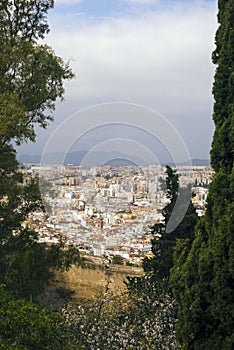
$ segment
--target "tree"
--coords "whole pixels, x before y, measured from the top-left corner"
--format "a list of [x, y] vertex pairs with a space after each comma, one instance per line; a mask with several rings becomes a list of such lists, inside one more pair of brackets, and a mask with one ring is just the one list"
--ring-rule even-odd
[[6, 292], [2, 285], [0, 288], [0, 348], [8, 350], [28, 350], [43, 349], [47, 350], [62, 349], [67, 350], [76, 349], [78, 348], [73, 346], [73, 339], [64, 318], [53, 312], [32, 303], [21, 300], [14, 300]]
[[122, 256], [118, 255], [114, 255], [112, 259], [112, 264], [123, 265], [124, 264], [124, 260]]
[[233, 16], [234, 6], [232, 0], [219, 0], [218, 3], [219, 8], [218, 17], [218, 21], [220, 25], [216, 33], [216, 48], [212, 55], [213, 63], [217, 65], [213, 87], [213, 93], [215, 101], [214, 108], [213, 118], [215, 125], [215, 131], [212, 144], [211, 153], [211, 163], [215, 171], [218, 172], [223, 169], [228, 173], [232, 173], [234, 141], [233, 131], [234, 95], [233, 86], [234, 82], [233, 69], [234, 41]]
[[[183, 242], [188, 250], [192, 243], [194, 236], [194, 228], [198, 220], [198, 217], [191, 201], [188, 206], [187, 200], [188, 196], [187, 191], [191, 194], [191, 188], [179, 189], [179, 176], [171, 167], [167, 166], [166, 171], [167, 176], [165, 181], [166, 187], [166, 195], [169, 201], [163, 210], [164, 222], [155, 224], [152, 228], [155, 237], [152, 241], [152, 250], [154, 257], [150, 259], [145, 257], [143, 264], [145, 272], [145, 276], [136, 278], [132, 277], [128, 277], [127, 282], [130, 298], [134, 303], [135, 307], [132, 313], [137, 319], [141, 322], [143, 317], [142, 327], [146, 328], [149, 338], [147, 344], [149, 348], [166, 349], [178, 349], [179, 345], [175, 337], [175, 327], [177, 320], [177, 312], [176, 301], [171, 295], [171, 291], [168, 282], [171, 269], [173, 265], [173, 253], [177, 246], [178, 242]], [[169, 233], [166, 228], [178, 197], [180, 195], [180, 207], [185, 205], [187, 210], [185, 216], [176, 228]], [[144, 340], [145, 332], [141, 332], [137, 330]], [[176, 216], [174, 220], [181, 220], [180, 216]], [[151, 331], [147, 330], [147, 326], [151, 326]], [[157, 315], [153, 321], [154, 315]]]
[[211, 164], [215, 171], [215, 175], [211, 184], [207, 201], [206, 213], [196, 228], [195, 238], [189, 253], [183, 257], [184, 251], [182, 245], [177, 253], [177, 266], [172, 270], [171, 281], [173, 293], [179, 305], [177, 335], [183, 349], [233, 349], [234, 343], [233, 319], [234, 309], [234, 295], [233, 291], [234, 281], [234, 236], [233, 232], [234, 218], [234, 207], [233, 200], [234, 178], [233, 156], [234, 142], [233, 124], [234, 118], [234, 2], [230, 0], [219, 0], [218, 21], [220, 25], [216, 33], [216, 48], [213, 54], [213, 63], [217, 65], [213, 89], [214, 101], [215, 99], [213, 118], [215, 125], [215, 131], [212, 144], [211, 155]]
[[13, 140], [20, 144], [22, 141], [35, 140], [35, 133], [34, 129], [36, 124], [44, 128], [48, 125], [48, 121], [53, 119], [51, 113], [55, 107], [55, 102], [57, 98], [63, 99], [64, 93], [63, 83], [64, 79], [69, 79], [74, 77], [68, 64], [65, 64], [60, 57], [57, 57], [49, 46], [36, 43], [38, 39], [43, 39], [49, 31], [49, 27], [46, 20], [46, 15], [49, 9], [53, 7], [53, 0], [2, 0], [0, 6], [0, 45], [1, 49], [0, 72], [0, 135], [1, 143], [9, 142]]
[[53, 0], [3, 0], [0, 4], [0, 46], [1, 50], [0, 59], [0, 283], [4, 283], [8, 289], [18, 297], [33, 298], [40, 292], [51, 277], [53, 269], [59, 269], [68, 268], [73, 261], [79, 259], [78, 253], [71, 255], [71, 251], [64, 250], [64, 241], [56, 246], [48, 247], [38, 243], [38, 234], [24, 224], [29, 214], [36, 210], [44, 210], [39, 189], [38, 181], [34, 179], [25, 186], [22, 172], [18, 164], [13, 144], [20, 144], [24, 141], [35, 140], [35, 124], [45, 128], [49, 121], [53, 119], [51, 114], [55, 106], [56, 98], [62, 99], [64, 95], [63, 81], [73, 77], [70, 67], [54, 54], [50, 47], [38, 43], [38, 39], [42, 40], [49, 30], [46, 18], [47, 11], [53, 7]]
[[156, 279], [161, 280], [165, 278], [168, 278], [173, 264], [173, 253], [177, 239], [185, 239], [188, 246], [190, 245], [194, 237], [194, 229], [198, 219], [195, 209], [190, 200], [190, 202], [185, 216], [176, 228], [171, 232], [167, 232], [166, 228], [178, 196], [180, 196], [180, 206], [188, 204], [183, 198], [185, 191], [190, 191], [190, 188], [185, 189], [181, 189], [179, 194], [179, 177], [175, 170], [168, 166], [166, 168], [166, 188], [167, 190], [166, 195], [169, 201], [169, 202], [164, 208], [162, 213], [164, 217], [164, 223], [156, 223], [152, 228], [152, 233], [156, 236], [152, 241], [152, 251], [155, 257], [148, 259], [150, 258], [144, 258], [143, 266], [145, 271], [152, 271]]
[[176, 309], [175, 304], [171, 297], [162, 290], [155, 289], [148, 277], [144, 277], [141, 281], [143, 287], [140, 293], [133, 287], [129, 295], [126, 293], [118, 293], [107, 286], [102, 294], [93, 300], [85, 303], [84, 305], [68, 306], [65, 312], [65, 314], [73, 332], [77, 348], [86, 349], [99, 349], [103, 350], [108, 349], [112, 350], [127, 349], [152, 349], [165, 350], [169, 349], [174, 350], [178, 350], [178, 343], [175, 336], [175, 326], [176, 320], [175, 315]]

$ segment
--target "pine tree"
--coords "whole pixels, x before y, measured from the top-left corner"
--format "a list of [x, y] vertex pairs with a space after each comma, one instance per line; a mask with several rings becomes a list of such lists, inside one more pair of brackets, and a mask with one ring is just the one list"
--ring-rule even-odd
[[234, 346], [234, 326], [233, 322], [234, 312], [234, 295], [233, 291], [234, 281], [234, 206], [233, 201], [234, 179], [233, 157], [234, 141], [234, 55], [234, 2], [230, 0], [218, 0], [219, 7], [218, 20], [220, 24], [216, 34], [216, 48], [213, 54], [213, 61], [217, 66], [213, 89], [214, 101], [215, 99], [213, 117], [215, 128], [211, 152], [211, 164], [215, 171], [215, 175], [209, 190], [207, 206], [205, 215], [197, 226], [195, 238], [188, 256], [183, 245], [178, 249], [175, 258], [176, 263], [171, 275], [171, 285], [179, 306], [177, 333], [182, 349], [202, 349], [206, 350], [220, 349], [231, 350]]

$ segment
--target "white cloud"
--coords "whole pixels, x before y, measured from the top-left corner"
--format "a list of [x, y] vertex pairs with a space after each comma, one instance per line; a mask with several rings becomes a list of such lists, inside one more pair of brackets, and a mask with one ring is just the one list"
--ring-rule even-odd
[[214, 70], [211, 60], [211, 53], [213, 49], [214, 35], [216, 27], [216, 8], [214, 4], [197, 4], [185, 7], [175, 6], [163, 11], [144, 13], [141, 17], [105, 18], [101, 21], [91, 21], [85, 22], [75, 15], [54, 19], [51, 16], [52, 26], [49, 42], [58, 54], [67, 59], [72, 58], [71, 63], [78, 79], [66, 84], [67, 100], [77, 109], [97, 103], [115, 101], [129, 101], [153, 107], [163, 114], [182, 131], [184, 138], [202, 153], [205, 148], [208, 155], [212, 128], [211, 115], [212, 100], [211, 92]]
[[169, 11], [165, 13], [149, 13], [139, 18], [107, 19], [98, 23], [90, 23], [75, 26], [69, 18], [63, 17], [63, 23], [53, 29], [50, 38], [51, 44], [59, 53], [66, 57], [71, 57], [75, 60], [72, 64], [79, 78], [73, 83], [80, 91], [81, 95], [91, 99], [97, 96], [104, 98], [108, 97], [129, 96], [137, 98], [145, 96], [161, 96], [162, 92], [175, 96], [180, 95], [183, 100], [183, 95], [194, 94], [202, 95], [201, 90], [206, 89], [207, 81], [211, 78], [212, 70], [210, 56], [213, 45], [213, 37], [215, 26], [215, 15], [210, 13], [212, 8], [191, 8], [189, 12], [177, 11]]

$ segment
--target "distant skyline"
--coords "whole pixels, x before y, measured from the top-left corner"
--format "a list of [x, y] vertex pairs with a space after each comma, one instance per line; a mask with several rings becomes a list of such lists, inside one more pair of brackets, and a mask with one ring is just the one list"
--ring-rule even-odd
[[[214, 48], [214, 38], [217, 25], [217, 1], [200, 1], [120, 0], [55, 0], [55, 8], [50, 11], [48, 19], [51, 30], [45, 41], [65, 60], [69, 62], [77, 78], [65, 83], [66, 92], [64, 103], [58, 102], [54, 114], [55, 120], [46, 131], [37, 129], [37, 140], [35, 144], [29, 143], [20, 147], [18, 151], [19, 155], [26, 154], [41, 154], [51, 134], [59, 125], [72, 115], [77, 114], [79, 119], [79, 111], [97, 104], [116, 102], [125, 102], [148, 107], [159, 113], [174, 126], [184, 141], [192, 158], [208, 159], [213, 130], [212, 111], [213, 106], [212, 87], [215, 68], [211, 61], [211, 54]], [[116, 130], [101, 125], [98, 129], [86, 134], [79, 142], [78, 149], [88, 151], [97, 144], [116, 138]], [[126, 131], [120, 136], [140, 142], [146, 148], [148, 140], [143, 138], [148, 136], [141, 134], [136, 130], [130, 130], [127, 135]], [[126, 153], [132, 154], [134, 147], [130, 149], [134, 142], [130, 142]], [[56, 146], [59, 152], [63, 146], [62, 139]], [[115, 144], [114, 153], [119, 146]]]

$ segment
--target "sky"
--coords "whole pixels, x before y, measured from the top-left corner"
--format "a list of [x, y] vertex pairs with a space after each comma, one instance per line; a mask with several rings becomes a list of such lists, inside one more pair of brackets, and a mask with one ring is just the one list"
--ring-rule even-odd
[[[192, 158], [208, 159], [213, 131], [212, 112], [213, 104], [212, 87], [215, 68], [211, 61], [211, 54], [214, 47], [214, 39], [217, 26], [217, 1], [209, 0], [55, 0], [55, 7], [49, 13], [48, 20], [51, 31], [45, 40], [65, 62], [69, 61], [76, 78], [65, 83], [65, 99], [62, 103], [58, 102], [54, 113], [55, 121], [45, 130], [37, 130], [37, 143], [29, 143], [20, 147], [19, 154], [37, 154], [57, 151], [68, 152], [68, 150], [106, 150], [110, 152], [119, 152], [128, 154], [130, 158], [134, 155], [145, 157], [153, 153], [155, 157], [161, 161], [167, 157], [162, 148], [166, 149], [173, 159], [176, 147], [184, 142], [184, 149], [179, 157], [183, 158], [188, 155]], [[170, 138], [174, 139], [173, 143], [168, 142]]]

